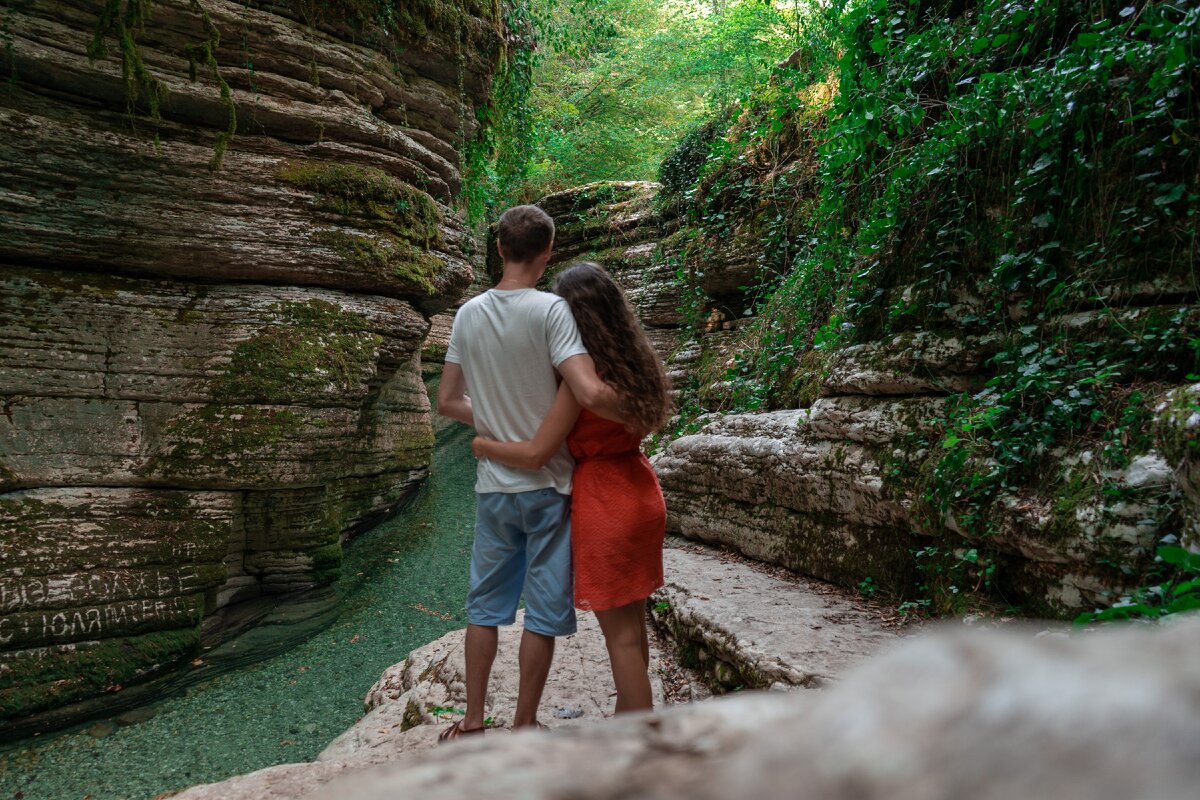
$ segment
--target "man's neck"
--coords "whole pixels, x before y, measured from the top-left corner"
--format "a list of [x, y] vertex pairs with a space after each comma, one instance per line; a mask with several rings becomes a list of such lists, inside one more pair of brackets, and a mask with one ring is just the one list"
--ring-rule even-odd
[[501, 280], [497, 283], [495, 288], [503, 290], [534, 289], [544, 270], [532, 265], [506, 263]]

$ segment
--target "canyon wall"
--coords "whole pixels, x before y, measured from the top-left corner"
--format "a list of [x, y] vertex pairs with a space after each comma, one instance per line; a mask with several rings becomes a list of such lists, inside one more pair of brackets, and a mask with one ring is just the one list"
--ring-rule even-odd
[[472, 281], [476, 246], [454, 203], [462, 181], [461, 151], [472, 138], [505, 42], [498, 4], [401, 3], [386, 21], [370, 14], [370, 4], [248, 3], [219, 0], [8, 3], [0, 91], [0, 632], [0, 719], [8, 721], [145, 680], [196, 652], [204, 619], [237, 601], [296, 592], [337, 578], [344, 536], [396, 510], [425, 477], [433, 440], [419, 357], [431, 316], [452, 304]]

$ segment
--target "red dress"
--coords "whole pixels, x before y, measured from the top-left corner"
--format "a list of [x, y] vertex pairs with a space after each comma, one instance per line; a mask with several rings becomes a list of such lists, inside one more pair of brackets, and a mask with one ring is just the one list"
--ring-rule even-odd
[[566, 442], [577, 463], [573, 476], [571, 524], [572, 549], [575, 577], [575, 604], [578, 609], [596, 611], [612, 609], [647, 597], [663, 584], [663, 543], [665, 528], [665, 506], [658, 480], [647, 458], [640, 452], [640, 439], [625, 428], [584, 409]]

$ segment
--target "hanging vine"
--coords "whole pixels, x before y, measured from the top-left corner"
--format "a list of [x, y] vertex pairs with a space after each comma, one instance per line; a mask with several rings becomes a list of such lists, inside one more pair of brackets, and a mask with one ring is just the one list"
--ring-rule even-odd
[[220, 170], [225, 152], [237, 129], [236, 103], [233, 101], [231, 88], [220, 72], [215, 53], [220, 43], [220, 32], [205, 9], [198, 0], [191, 0], [191, 5], [201, 16], [207, 38], [201, 42], [187, 46], [186, 51], [189, 62], [189, 76], [194, 82], [197, 78], [197, 70], [199, 66], [206, 67], [219, 87], [222, 104], [228, 115], [227, 128], [217, 134], [214, 150], [209, 166], [212, 171]]
[[105, 0], [95, 32], [86, 54], [92, 59], [102, 59], [109, 55], [107, 40], [111, 38], [116, 41], [121, 58], [123, 80], [126, 88], [128, 109], [131, 118], [139, 106], [143, 106], [155, 123], [161, 120], [160, 105], [167, 95], [167, 88], [147, 68], [143, 60], [137, 38], [143, 31], [152, 11], [152, 0]]
[[[109, 39], [117, 42], [122, 66], [122, 75], [126, 90], [128, 112], [132, 120], [138, 110], [143, 110], [156, 124], [162, 120], [162, 107], [168, 96], [167, 86], [149, 71], [144, 61], [138, 39], [144, 30], [153, 10], [153, 0], [105, 0], [88, 52], [88, 57], [94, 60], [109, 57]], [[226, 150], [237, 129], [236, 107], [230, 86], [221, 74], [215, 54], [220, 42], [220, 32], [199, 0], [190, 0], [191, 7], [200, 15], [206, 39], [185, 47], [184, 51], [189, 63], [189, 78], [197, 81], [199, 68], [207, 69], [218, 87], [222, 104], [228, 115], [227, 127], [217, 134], [210, 169], [216, 172], [221, 166]]]

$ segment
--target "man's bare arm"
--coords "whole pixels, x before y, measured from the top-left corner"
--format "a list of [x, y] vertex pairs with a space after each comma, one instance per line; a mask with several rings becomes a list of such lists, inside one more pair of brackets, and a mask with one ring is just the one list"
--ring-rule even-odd
[[471, 401], [465, 394], [466, 388], [465, 377], [459, 364], [447, 362], [444, 366], [438, 392], [438, 414], [450, 418], [474, 427], [473, 411]]
[[605, 418], [620, 423], [624, 423], [616, 391], [598, 377], [591, 355], [574, 355], [560, 363], [558, 369], [581, 406]]

